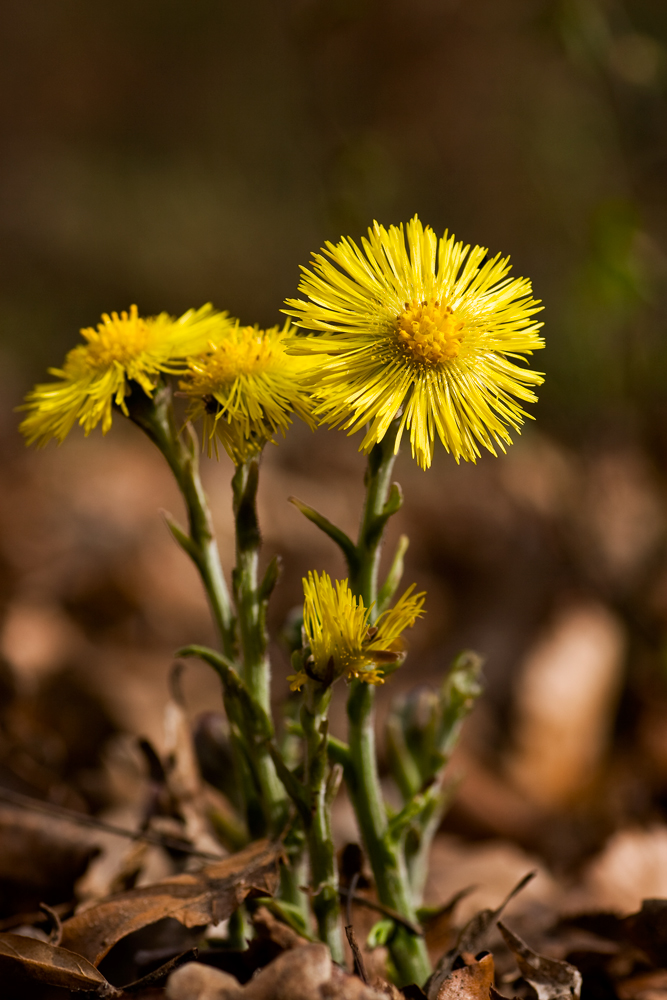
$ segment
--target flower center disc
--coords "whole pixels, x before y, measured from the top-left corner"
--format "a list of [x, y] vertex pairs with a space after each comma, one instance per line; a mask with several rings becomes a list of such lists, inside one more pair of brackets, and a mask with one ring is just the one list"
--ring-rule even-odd
[[396, 321], [396, 327], [398, 342], [406, 354], [416, 361], [432, 365], [436, 365], [455, 358], [459, 353], [463, 336], [463, 322], [455, 317], [450, 307], [437, 302], [418, 302], [414, 300], [410, 303], [405, 303], [405, 308]]
[[86, 350], [87, 362], [91, 368], [107, 368], [116, 362], [126, 365], [149, 347], [150, 339], [150, 329], [147, 323], [137, 315], [136, 307], [132, 307], [130, 314], [123, 312], [119, 316], [115, 312], [111, 316], [103, 315], [104, 322], [98, 325], [97, 330], [89, 329], [82, 332], [89, 342]]

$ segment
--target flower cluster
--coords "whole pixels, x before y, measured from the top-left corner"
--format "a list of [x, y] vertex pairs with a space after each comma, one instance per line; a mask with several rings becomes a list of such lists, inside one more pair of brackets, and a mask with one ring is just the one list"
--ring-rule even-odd
[[526, 415], [521, 403], [532, 402], [543, 377], [525, 366], [526, 356], [544, 346], [534, 314], [540, 309], [527, 278], [510, 278], [508, 258], [489, 258], [485, 248], [464, 246], [446, 233], [441, 239], [415, 216], [405, 227], [374, 225], [359, 245], [346, 238], [314, 255], [312, 270], [304, 268], [299, 288], [307, 299], [289, 299], [285, 311], [304, 332], [244, 326], [208, 305], [175, 319], [165, 314], [143, 319], [134, 305], [129, 312], [105, 314], [97, 328], [81, 330], [86, 342], [69, 352], [61, 369], [50, 369], [57, 381], [37, 386], [27, 397], [21, 429], [31, 444], [64, 439], [77, 422], [87, 434], [100, 422], [104, 433], [110, 428], [114, 404], [127, 414], [125, 398], [134, 382], [150, 397], [162, 374], [181, 374], [180, 391], [191, 399], [189, 417], [203, 420], [203, 436], [210, 454], [220, 440], [237, 465], [256, 453], [278, 432], [285, 434], [292, 411], [311, 424], [341, 425], [351, 434], [366, 426], [360, 449], [368, 451], [385, 436], [393, 420], [400, 419], [395, 448], [408, 431], [413, 455], [423, 469], [431, 466], [436, 435], [456, 460], [475, 461], [482, 446], [494, 454], [511, 442], [510, 429], [518, 430]]
[[337, 678], [356, 679], [375, 685], [384, 683], [385, 675], [401, 663], [405, 650], [401, 636], [423, 613], [424, 593], [413, 594], [414, 585], [408, 588], [394, 607], [382, 613], [372, 626], [370, 619], [371, 609], [365, 607], [362, 598], [354, 596], [346, 579], [333, 585], [329, 575], [310, 572], [303, 581], [304, 597], [303, 624], [305, 639], [309, 652], [304, 669], [289, 677], [291, 690], [298, 690], [310, 678], [330, 686]]

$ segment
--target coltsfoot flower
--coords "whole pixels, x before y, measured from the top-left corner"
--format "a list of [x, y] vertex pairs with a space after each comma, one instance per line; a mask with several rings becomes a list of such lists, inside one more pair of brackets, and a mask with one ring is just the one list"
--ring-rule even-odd
[[299, 289], [309, 300], [289, 299], [285, 311], [301, 327], [321, 334], [300, 339], [298, 350], [329, 355], [317, 368], [318, 419], [354, 433], [368, 423], [360, 450], [368, 451], [385, 436], [393, 419], [401, 415], [395, 450], [406, 428], [409, 432], [413, 455], [423, 469], [431, 466], [435, 434], [456, 460], [476, 461], [480, 445], [494, 453], [512, 441], [507, 426], [517, 430], [527, 415], [518, 401], [533, 402], [536, 398], [531, 388], [542, 383], [542, 375], [514, 363], [545, 345], [532, 318], [540, 309], [527, 278], [509, 279], [509, 258], [486, 259], [487, 251], [477, 245], [472, 251], [447, 233], [440, 239], [415, 216], [406, 226], [385, 228], [375, 222], [361, 248], [346, 238], [314, 255], [312, 271], [304, 267]]
[[180, 383], [180, 390], [192, 400], [189, 417], [203, 420], [203, 436], [210, 454], [220, 440], [234, 462], [238, 465], [257, 452], [278, 432], [285, 434], [293, 411], [307, 422], [312, 423], [310, 393], [304, 385], [304, 373], [312, 366], [309, 359], [288, 354], [287, 349], [292, 338], [288, 322], [281, 330], [278, 326], [266, 330], [236, 324], [199, 356], [188, 359], [187, 369]]
[[135, 304], [127, 312], [104, 314], [96, 329], [86, 328], [80, 331], [86, 342], [69, 351], [61, 369], [48, 369], [59, 381], [37, 385], [27, 396], [23, 408], [29, 412], [19, 427], [29, 444], [44, 445], [54, 438], [61, 443], [77, 422], [82, 426], [86, 435], [101, 422], [104, 434], [112, 425], [112, 408], [115, 403], [127, 416], [125, 397], [128, 391], [128, 380], [138, 383], [147, 395], [151, 395], [162, 372], [174, 371], [176, 360], [202, 350], [211, 339], [234, 322], [227, 314], [217, 312], [208, 304], [197, 310], [190, 310], [176, 320], [165, 313], [142, 319]]
[[303, 580], [304, 600], [303, 625], [306, 642], [310, 649], [310, 655], [304, 669], [289, 677], [291, 690], [298, 690], [310, 677], [329, 685], [342, 676], [348, 680], [357, 679], [375, 685], [384, 683], [386, 675], [401, 662], [405, 651], [401, 636], [405, 629], [414, 625], [415, 620], [423, 614], [425, 593], [414, 594], [414, 585], [410, 586], [394, 606], [380, 615], [373, 626], [370, 621], [370, 610], [365, 607], [362, 598], [354, 596], [346, 579], [333, 584], [328, 574], [309, 573]]

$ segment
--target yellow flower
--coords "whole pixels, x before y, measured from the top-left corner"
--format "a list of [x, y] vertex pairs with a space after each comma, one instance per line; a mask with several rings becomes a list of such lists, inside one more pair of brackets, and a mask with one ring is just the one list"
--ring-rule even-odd
[[370, 620], [370, 609], [365, 608], [362, 598], [353, 596], [347, 580], [336, 581], [335, 588], [328, 574], [309, 573], [303, 584], [305, 598], [304, 605], [303, 626], [310, 655], [304, 670], [289, 677], [291, 689], [297, 691], [310, 676], [328, 685], [338, 678], [357, 679], [376, 685], [384, 683], [385, 675], [397, 666], [403, 658], [404, 648], [400, 635], [423, 614], [424, 593], [413, 594], [414, 586], [409, 587], [393, 608], [382, 613], [372, 627]]
[[208, 443], [209, 455], [219, 439], [235, 463], [239, 464], [259, 452], [278, 430], [284, 435], [290, 423], [292, 410], [310, 423], [310, 395], [304, 385], [304, 374], [310, 367], [310, 360], [286, 353], [292, 338], [288, 321], [282, 329], [276, 327], [266, 330], [237, 324], [226, 330], [223, 337], [210, 344], [207, 352], [190, 359], [179, 389], [193, 400], [189, 413], [191, 419], [203, 418], [203, 434]]
[[506, 425], [518, 430], [526, 414], [518, 401], [535, 401], [531, 387], [543, 383], [542, 375], [513, 363], [545, 345], [532, 318], [539, 309], [528, 279], [510, 279], [508, 258], [486, 259], [486, 249], [465, 247], [446, 234], [440, 239], [415, 216], [406, 226], [385, 228], [376, 222], [360, 248], [349, 238], [314, 255], [313, 270], [304, 269], [299, 289], [310, 300], [288, 299], [286, 313], [296, 319], [298, 326], [321, 334], [300, 339], [299, 352], [325, 352], [329, 357], [318, 367], [316, 416], [334, 426], [343, 425], [351, 434], [369, 424], [360, 450], [368, 451], [384, 437], [394, 417], [401, 416], [395, 450], [405, 429], [409, 429], [412, 452], [422, 468], [431, 466], [435, 433], [456, 459], [475, 461], [481, 445], [493, 453], [512, 441]]
[[75, 424], [79, 422], [87, 436], [98, 423], [102, 422], [102, 432], [106, 434], [112, 424], [112, 408], [115, 403], [127, 416], [125, 400], [128, 379], [138, 383], [147, 395], [151, 396], [161, 372], [174, 371], [175, 360], [204, 349], [208, 341], [233, 321], [224, 313], [217, 313], [209, 303], [197, 310], [190, 310], [176, 320], [165, 313], [147, 318], [139, 317], [136, 304], [127, 312], [104, 314], [96, 329], [88, 328], [80, 330], [86, 341], [69, 352], [61, 369], [48, 369], [59, 381], [37, 385], [28, 395], [22, 409], [29, 411], [20, 428], [29, 444], [36, 443], [41, 446], [54, 438], [62, 442]]

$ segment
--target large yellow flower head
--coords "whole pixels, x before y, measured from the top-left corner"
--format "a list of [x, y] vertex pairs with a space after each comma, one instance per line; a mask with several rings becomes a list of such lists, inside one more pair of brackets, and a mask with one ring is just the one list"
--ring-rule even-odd
[[321, 335], [301, 338], [299, 351], [325, 352], [329, 357], [317, 368], [318, 418], [335, 426], [342, 425], [350, 434], [369, 424], [360, 450], [368, 451], [383, 438], [394, 418], [401, 414], [396, 451], [405, 428], [409, 431], [413, 455], [423, 469], [431, 465], [435, 433], [457, 460], [476, 461], [480, 445], [492, 452], [512, 441], [507, 426], [518, 429], [526, 415], [519, 402], [536, 400], [532, 388], [544, 381], [541, 375], [515, 363], [544, 345], [532, 316], [541, 308], [532, 297], [530, 280], [509, 278], [508, 257], [488, 260], [485, 248], [464, 246], [447, 233], [440, 239], [415, 216], [406, 226], [385, 228], [375, 222], [361, 248], [348, 238], [314, 255], [313, 270], [304, 268], [299, 288], [309, 300], [288, 299], [286, 312], [303, 328]]
[[287, 350], [293, 338], [287, 322], [283, 328], [276, 327], [266, 330], [236, 324], [224, 331], [224, 335], [210, 344], [205, 352], [189, 360], [179, 389], [193, 400], [189, 413], [192, 419], [203, 418], [204, 435], [210, 453], [220, 440], [234, 462], [239, 464], [258, 452], [279, 431], [284, 435], [291, 421], [291, 413], [295, 412], [307, 422], [311, 422], [310, 391], [304, 386], [304, 374], [311, 367], [309, 359], [289, 354]]
[[20, 427], [29, 444], [45, 445], [52, 438], [62, 442], [77, 422], [82, 426], [86, 435], [101, 422], [105, 434], [112, 425], [112, 408], [115, 403], [127, 416], [125, 397], [128, 392], [128, 381], [137, 382], [149, 397], [156, 386], [160, 373], [174, 371], [177, 360], [204, 349], [208, 341], [233, 322], [225, 313], [217, 313], [209, 303], [197, 310], [190, 310], [176, 320], [165, 313], [149, 318], [141, 318], [135, 305], [127, 312], [104, 314], [96, 329], [88, 328], [80, 330], [86, 342], [69, 352], [61, 369], [48, 369], [59, 381], [37, 385], [27, 396], [23, 408], [29, 412]]
[[365, 607], [362, 599], [353, 595], [347, 580], [336, 581], [335, 588], [328, 574], [309, 573], [303, 580], [304, 600], [303, 625], [306, 643], [311, 650], [305, 669], [288, 678], [292, 690], [297, 690], [310, 678], [329, 685], [339, 678], [356, 679], [375, 685], [384, 683], [385, 675], [397, 666], [403, 658], [404, 648], [400, 635], [423, 614], [424, 593], [413, 594], [414, 586], [409, 587], [393, 608], [382, 613], [373, 626], [370, 621], [370, 610]]

